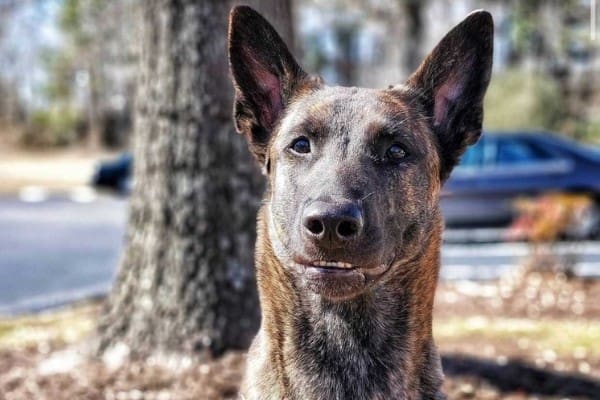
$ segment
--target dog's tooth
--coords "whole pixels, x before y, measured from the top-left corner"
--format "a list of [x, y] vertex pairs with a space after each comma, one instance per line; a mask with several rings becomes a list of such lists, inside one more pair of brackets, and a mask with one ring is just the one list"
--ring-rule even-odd
[[317, 261], [313, 261], [313, 266], [338, 268], [349, 269], [353, 268], [353, 265], [349, 263], [338, 261], [326, 261], [321, 260]]

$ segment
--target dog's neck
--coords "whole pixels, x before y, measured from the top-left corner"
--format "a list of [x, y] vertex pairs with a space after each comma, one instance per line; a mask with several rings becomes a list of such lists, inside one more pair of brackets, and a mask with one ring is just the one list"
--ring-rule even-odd
[[[433, 300], [439, 266], [439, 232], [435, 233], [417, 257], [389, 273], [376, 288], [354, 299], [337, 302], [329, 301], [307, 290], [298, 290], [290, 273], [280, 264], [268, 242], [257, 243], [258, 264], [257, 271], [263, 319], [260, 332], [251, 352], [250, 361], [258, 364], [249, 367], [249, 374], [264, 375], [259, 381], [271, 386], [269, 393], [274, 393], [272, 384], [278, 388], [273, 398], [304, 399], [343, 399], [350, 398], [373, 399], [399, 399], [440, 398], [441, 370], [437, 353], [432, 340], [431, 327]], [[269, 229], [261, 218], [261, 229]]]

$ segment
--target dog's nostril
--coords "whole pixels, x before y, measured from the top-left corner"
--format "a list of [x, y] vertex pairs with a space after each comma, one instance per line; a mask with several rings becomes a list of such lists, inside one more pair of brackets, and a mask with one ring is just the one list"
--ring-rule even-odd
[[313, 201], [303, 210], [302, 223], [302, 234], [314, 244], [324, 248], [335, 248], [347, 245], [349, 241], [356, 239], [360, 236], [363, 228], [363, 222], [360, 208], [355, 203], [348, 201], [327, 202], [321, 201]]
[[318, 235], [324, 232], [324, 226], [322, 222], [323, 221], [321, 221], [317, 219], [311, 219], [307, 221], [305, 225], [308, 230], [313, 234]]
[[354, 221], [347, 221], [347, 220], [339, 223], [337, 227], [337, 232], [339, 236], [343, 238], [347, 238], [353, 236], [357, 233], [359, 228], [358, 224]]

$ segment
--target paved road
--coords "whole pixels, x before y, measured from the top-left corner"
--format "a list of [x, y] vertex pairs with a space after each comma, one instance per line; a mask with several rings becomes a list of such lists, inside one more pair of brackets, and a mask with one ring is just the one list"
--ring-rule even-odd
[[123, 199], [101, 198], [85, 202], [77, 202], [70, 199], [46, 199], [42, 201], [29, 202], [10, 198], [0, 198], [0, 313], [15, 312], [45, 308], [54, 304], [60, 304], [80, 298], [105, 293], [110, 286], [122, 245], [126, 215], [126, 203]]
[[[49, 198], [30, 191], [20, 198], [0, 198], [0, 314], [13, 313], [42, 309], [90, 296], [106, 293], [114, 276], [122, 246], [126, 216], [126, 200], [95, 196], [84, 191], [68, 198]], [[527, 256], [527, 246], [517, 243], [467, 245], [454, 243], [444, 245], [442, 252], [442, 278], [447, 279], [492, 279], [517, 264], [521, 258]], [[600, 275], [600, 242], [586, 242], [575, 245], [567, 244], [559, 246], [559, 251], [564, 253], [573, 252], [578, 254], [582, 273], [590, 275]]]

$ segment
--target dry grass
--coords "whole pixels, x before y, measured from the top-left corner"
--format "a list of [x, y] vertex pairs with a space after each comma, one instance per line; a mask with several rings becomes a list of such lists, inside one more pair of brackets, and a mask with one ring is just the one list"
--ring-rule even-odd
[[60, 149], [44, 150], [25, 150], [9, 143], [0, 141], [0, 185], [0, 194], [9, 194], [16, 193], [24, 187], [29, 186], [41, 186], [49, 190], [66, 190], [74, 187], [88, 185], [96, 165], [99, 160], [113, 158], [117, 153], [101, 150], [89, 150], [77, 147]]
[[531, 347], [540, 350], [551, 349], [559, 356], [570, 356], [583, 354], [587, 357], [600, 359], [600, 321], [594, 320], [567, 320], [557, 321], [553, 319], [533, 320], [529, 319], [481, 316], [471, 316], [464, 318], [454, 317], [447, 319], [439, 319], [434, 322], [434, 335], [438, 343], [442, 344], [459, 341], [484, 341], [490, 343], [508, 342], [517, 343], [517, 347]]
[[99, 308], [98, 304], [82, 304], [71, 308], [34, 315], [19, 317], [13, 317], [0, 319], [0, 350], [24, 348], [43, 342], [50, 342], [73, 343], [85, 337], [93, 331]]
[[[526, 279], [504, 300], [509, 306], [494, 308], [492, 304], [495, 296], [489, 297], [490, 284], [470, 283], [473, 287], [479, 285], [479, 290], [466, 291], [453, 284], [441, 284], [437, 296], [434, 334], [444, 362], [447, 377], [444, 387], [449, 399], [525, 399], [556, 400], [565, 398], [578, 399], [591, 399], [600, 378], [600, 321], [595, 304], [600, 282], [561, 281], [560, 291], [566, 288], [576, 294], [583, 289], [584, 314], [575, 315], [555, 307], [536, 318], [529, 317], [525, 309], [515, 300], [523, 298], [531, 282]], [[98, 303], [88, 303], [61, 310], [30, 316], [0, 319], [0, 394], [4, 390], [6, 399], [53, 399], [60, 398], [111, 399], [234, 399], [244, 369], [245, 357], [244, 352], [232, 352], [214, 360], [195, 359], [188, 355], [171, 360], [152, 357], [115, 366], [82, 355], [80, 346], [93, 331], [100, 308]], [[547, 278], [540, 286], [549, 288], [557, 282]], [[542, 302], [535, 296], [528, 303]]]

